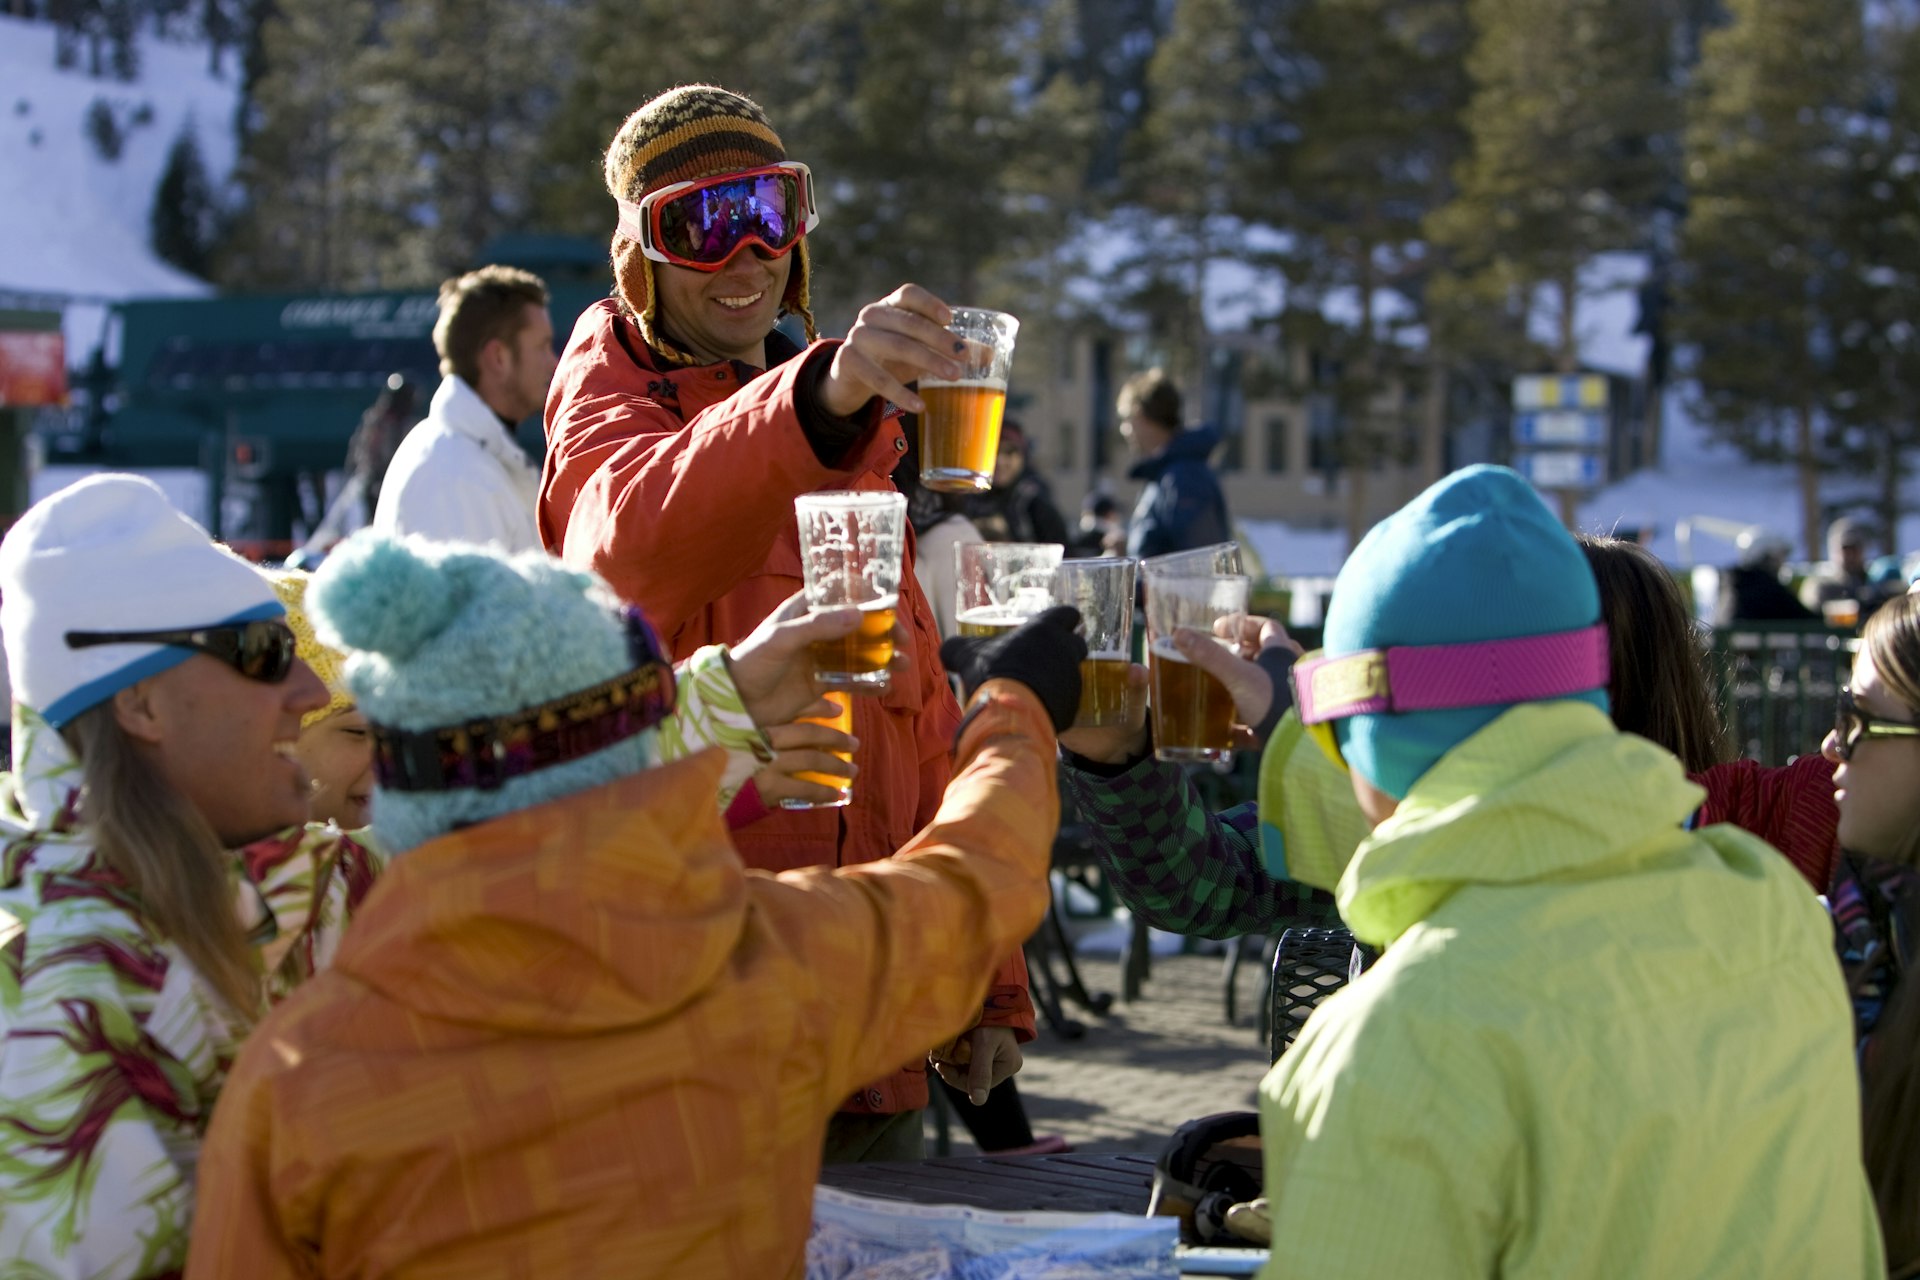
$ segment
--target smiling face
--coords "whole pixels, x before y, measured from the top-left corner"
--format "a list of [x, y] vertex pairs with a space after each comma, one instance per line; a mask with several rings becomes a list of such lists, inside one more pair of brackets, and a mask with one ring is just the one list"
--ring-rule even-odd
[[[1920, 826], [1920, 737], [1862, 737], [1854, 744], [1850, 760], [1841, 761], [1838, 731], [1830, 731], [1822, 745], [1822, 754], [1839, 765], [1834, 774], [1835, 798], [1840, 814], [1838, 836], [1843, 849], [1882, 859], [1910, 860]], [[1876, 668], [1870, 650], [1864, 648], [1856, 658], [1850, 689], [1856, 706], [1876, 722], [1910, 725], [1915, 721], [1914, 709], [1904, 704]]]
[[330, 822], [346, 831], [357, 830], [369, 824], [373, 774], [373, 748], [367, 718], [351, 706], [302, 729], [296, 750], [297, 757], [312, 779], [311, 822]]
[[659, 322], [669, 335], [702, 361], [738, 360], [758, 368], [766, 367], [765, 340], [775, 325], [796, 257], [792, 251], [778, 258], [766, 258], [756, 246], [745, 245], [718, 271], [710, 273], [658, 262], [652, 264]]
[[302, 716], [328, 704], [327, 689], [304, 661], [296, 661], [286, 680], [271, 684], [249, 679], [215, 658], [198, 655], [115, 694], [115, 717], [172, 789], [196, 807], [225, 846], [232, 848], [308, 821], [310, 781], [296, 754]]

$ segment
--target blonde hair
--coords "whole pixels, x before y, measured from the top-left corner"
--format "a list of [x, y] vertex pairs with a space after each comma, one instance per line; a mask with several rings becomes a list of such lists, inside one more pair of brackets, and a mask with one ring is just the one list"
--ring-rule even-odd
[[231, 855], [200, 811], [168, 785], [117, 722], [111, 699], [77, 716], [60, 732], [82, 765], [84, 780], [80, 805], [81, 819], [102, 861], [124, 879], [146, 922], [161, 936], [176, 945], [236, 1015], [250, 1024], [260, 1013], [262, 987], [259, 968], [235, 910]]

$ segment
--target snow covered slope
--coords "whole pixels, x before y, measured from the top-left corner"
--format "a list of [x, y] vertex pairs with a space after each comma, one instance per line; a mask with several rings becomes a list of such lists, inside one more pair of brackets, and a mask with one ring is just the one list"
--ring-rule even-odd
[[[70, 363], [80, 363], [98, 339], [102, 302], [133, 296], [189, 296], [211, 292], [206, 284], [159, 261], [149, 247], [149, 219], [153, 195], [173, 142], [190, 122], [215, 188], [225, 183], [234, 161], [233, 118], [237, 99], [238, 59], [228, 54], [225, 80], [210, 77], [205, 45], [167, 43], [142, 32], [140, 79], [131, 82], [89, 77], [82, 68], [56, 69], [52, 25], [0, 15], [0, 203], [0, 295], [71, 300], [67, 331]], [[119, 160], [104, 160], [86, 134], [86, 115], [95, 99], [106, 100], [127, 133]]]

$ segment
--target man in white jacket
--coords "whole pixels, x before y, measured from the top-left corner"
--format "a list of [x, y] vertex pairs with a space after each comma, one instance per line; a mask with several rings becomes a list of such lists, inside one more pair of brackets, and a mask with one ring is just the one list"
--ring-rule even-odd
[[487, 266], [446, 282], [440, 290], [440, 312], [433, 335], [443, 377], [426, 417], [400, 443], [380, 492], [372, 527], [383, 533], [494, 545], [510, 552], [541, 549], [535, 518], [540, 474], [513, 437], [514, 425], [542, 408], [556, 363], [546, 287], [536, 275], [506, 266]]

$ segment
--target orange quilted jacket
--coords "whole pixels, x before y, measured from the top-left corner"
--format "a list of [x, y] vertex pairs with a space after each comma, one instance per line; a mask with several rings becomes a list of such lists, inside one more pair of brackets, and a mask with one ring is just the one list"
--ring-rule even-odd
[[226, 1085], [202, 1155], [188, 1276], [272, 1280], [277, 1277], [799, 1277], [825, 1126], [854, 1084], [933, 1047], [972, 1022], [995, 961], [1037, 925], [1047, 901], [1045, 874], [1057, 817], [1053, 734], [1036, 699], [1020, 685], [987, 685], [959, 746], [960, 769], [931, 827], [894, 858], [854, 868], [769, 874], [743, 869], [711, 801], [723, 761], [718, 750], [442, 837], [396, 860], [364, 904], [333, 965], [275, 1010], [250, 1037]]

